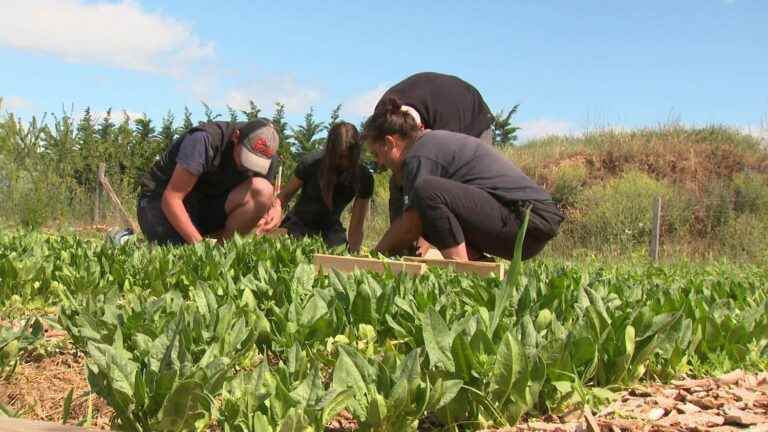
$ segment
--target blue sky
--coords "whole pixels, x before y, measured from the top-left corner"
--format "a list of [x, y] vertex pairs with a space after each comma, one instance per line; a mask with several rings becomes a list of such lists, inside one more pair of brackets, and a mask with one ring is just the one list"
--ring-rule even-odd
[[476, 85], [494, 111], [521, 103], [516, 122], [524, 127], [524, 138], [610, 126], [632, 128], [678, 121], [692, 125], [725, 124], [764, 133], [768, 123], [768, 0], [632, 1], [401, 1], [375, 2], [305, 1], [300, 2], [135, 0], [0, 0], [0, 95], [5, 99], [3, 107], [26, 118], [46, 111], [60, 112], [63, 106], [102, 112], [109, 107], [158, 119], [169, 109], [179, 118], [186, 104], [199, 116], [203, 99], [223, 113], [227, 104], [242, 108], [251, 98], [269, 114], [276, 99], [287, 104], [291, 121], [297, 122], [311, 106], [322, 120], [341, 102], [345, 119], [356, 121], [368, 114], [380, 94], [390, 85], [415, 72], [427, 70], [455, 74]]

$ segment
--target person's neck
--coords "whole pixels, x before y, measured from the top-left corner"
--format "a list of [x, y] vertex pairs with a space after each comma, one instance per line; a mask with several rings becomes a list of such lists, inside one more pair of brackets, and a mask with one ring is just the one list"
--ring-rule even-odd
[[423, 129], [418, 132], [413, 138], [413, 139], [406, 141], [403, 150], [403, 154], [407, 154], [415, 143], [426, 133], [430, 131], [429, 129]]

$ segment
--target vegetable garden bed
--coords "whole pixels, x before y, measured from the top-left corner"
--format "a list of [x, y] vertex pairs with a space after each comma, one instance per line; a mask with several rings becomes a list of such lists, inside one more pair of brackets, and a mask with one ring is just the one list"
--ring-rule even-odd
[[[90, 389], [114, 410], [112, 428], [131, 431], [193, 430], [214, 427], [225, 431], [322, 430], [342, 413], [349, 414], [360, 430], [415, 430], [420, 423], [437, 428], [476, 429], [517, 424], [520, 419], [563, 415], [575, 409], [606, 405], [623, 389], [640, 382], [668, 381], [683, 374], [715, 374], [739, 367], [749, 370], [764, 370], [768, 353], [767, 269], [724, 265], [671, 267], [574, 265], [547, 262], [511, 263], [505, 280], [453, 273], [448, 269], [432, 269], [420, 276], [362, 273], [317, 275], [311, 262], [313, 254], [325, 252], [318, 243], [281, 238], [237, 239], [222, 247], [207, 244], [175, 249], [114, 246], [72, 237], [48, 237], [21, 233], [0, 236], [0, 319], [17, 319], [33, 310], [54, 311], [84, 362]], [[52, 389], [65, 399], [68, 388]]]

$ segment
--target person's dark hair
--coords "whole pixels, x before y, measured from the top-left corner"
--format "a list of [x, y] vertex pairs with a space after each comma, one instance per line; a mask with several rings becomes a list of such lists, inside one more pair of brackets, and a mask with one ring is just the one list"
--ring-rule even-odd
[[409, 141], [413, 139], [418, 135], [420, 128], [415, 119], [407, 112], [402, 109], [403, 105], [397, 98], [390, 96], [382, 100], [377, 106], [375, 111], [365, 122], [363, 134], [364, 140], [381, 141], [388, 135], [397, 135]]
[[340, 173], [337, 166], [340, 153], [347, 150], [351, 163], [351, 167], [349, 171], [346, 175], [351, 175], [355, 190], [358, 186], [358, 177], [359, 163], [361, 151], [360, 135], [357, 129], [353, 124], [344, 121], [334, 124], [328, 132], [324, 153], [322, 157], [319, 174], [320, 186], [323, 200], [328, 208], [332, 208], [333, 204], [333, 192], [335, 187], [339, 180]]

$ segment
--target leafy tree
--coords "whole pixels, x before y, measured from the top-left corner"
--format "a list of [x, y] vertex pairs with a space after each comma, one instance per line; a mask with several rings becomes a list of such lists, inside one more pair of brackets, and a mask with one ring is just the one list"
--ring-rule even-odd
[[518, 110], [520, 104], [517, 104], [505, 114], [503, 109], [494, 115], [494, 122], [492, 126], [493, 140], [494, 145], [501, 147], [513, 145], [517, 138], [516, 132], [521, 128], [512, 125], [511, 118]]
[[315, 137], [325, 130], [325, 123], [315, 120], [314, 109], [310, 107], [310, 111], [305, 115], [303, 124], [295, 128], [292, 128], [292, 135], [296, 152], [300, 154], [314, 151], [321, 147], [323, 140]]

